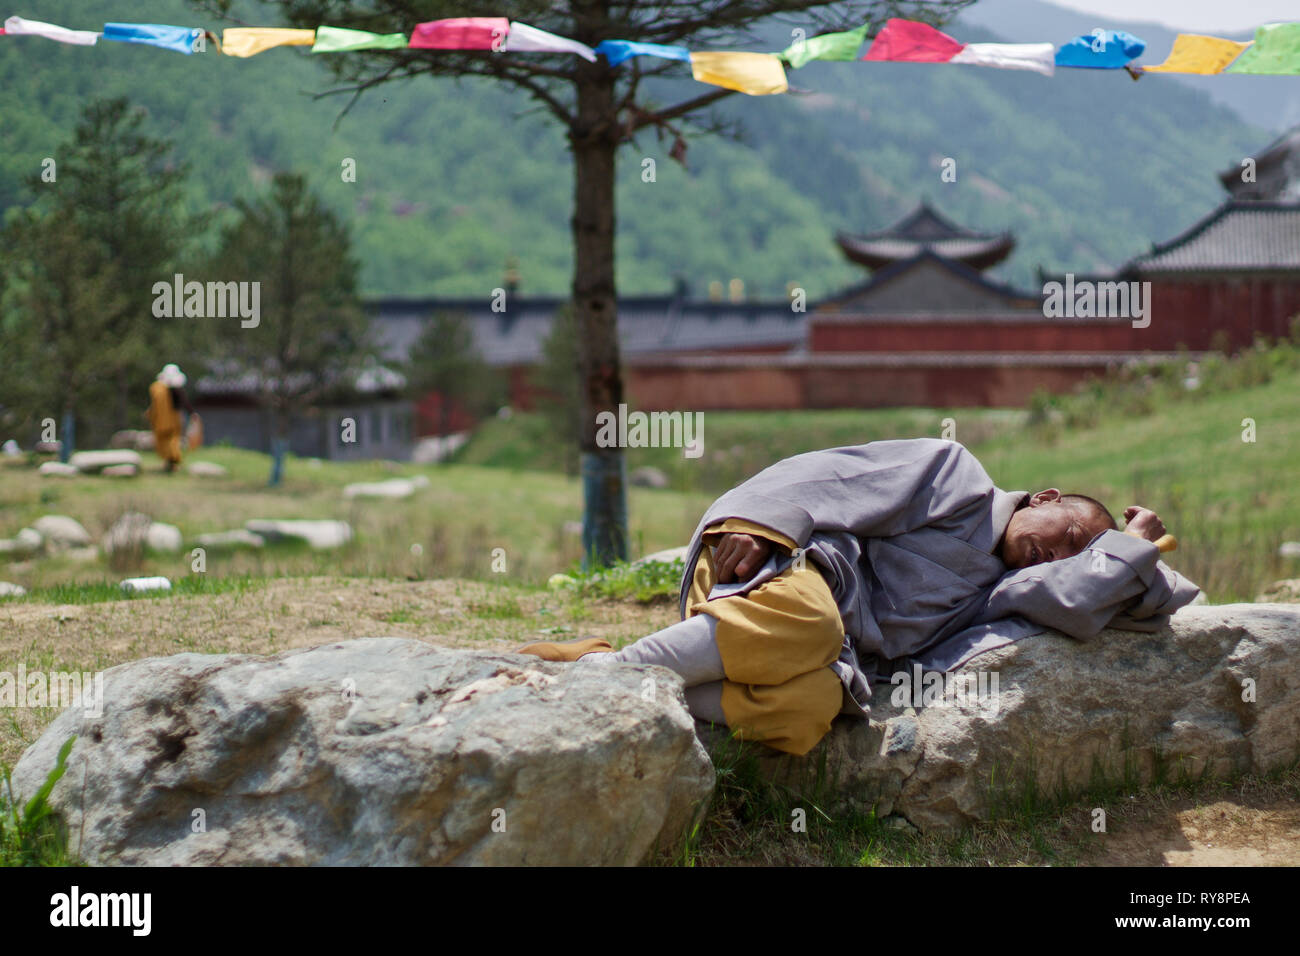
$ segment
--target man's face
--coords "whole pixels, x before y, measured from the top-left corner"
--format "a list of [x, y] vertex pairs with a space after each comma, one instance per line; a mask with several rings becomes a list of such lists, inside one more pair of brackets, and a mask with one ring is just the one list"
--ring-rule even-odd
[[1047, 489], [1032, 496], [1028, 506], [1015, 512], [1008, 525], [1002, 544], [1002, 559], [1010, 568], [1017, 569], [1074, 556], [1081, 552], [1095, 536], [1105, 529], [1101, 526], [1091, 527], [1084, 513], [1062, 499], [1058, 489]]

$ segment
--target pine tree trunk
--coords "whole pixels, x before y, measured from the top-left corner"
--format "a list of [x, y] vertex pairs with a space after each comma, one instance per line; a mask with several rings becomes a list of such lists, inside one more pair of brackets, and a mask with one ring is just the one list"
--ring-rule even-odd
[[623, 449], [598, 447], [596, 413], [607, 410], [616, 414], [623, 399], [615, 281], [615, 156], [619, 141], [613, 72], [602, 62], [579, 65], [576, 80], [577, 116], [569, 135], [575, 170], [574, 212], [572, 222], [574, 249], [573, 303], [577, 330], [581, 420], [580, 441], [584, 496], [583, 540], [586, 566], [604, 566], [628, 557], [624, 458]]

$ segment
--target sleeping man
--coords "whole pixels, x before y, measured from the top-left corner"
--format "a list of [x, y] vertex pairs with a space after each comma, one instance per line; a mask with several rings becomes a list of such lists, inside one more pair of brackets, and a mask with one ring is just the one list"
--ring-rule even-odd
[[951, 670], [980, 652], [1050, 627], [1085, 641], [1107, 626], [1155, 631], [1200, 590], [1159, 560], [1163, 524], [1154, 512], [1134, 505], [1126, 510], [1124, 533], [1103, 505], [1091, 498], [1048, 489], [1032, 494], [998, 489], [973, 454], [952, 440], [924, 439], [882, 441], [803, 454], [776, 463], [720, 497], [702, 517], [689, 546], [679, 605], [683, 620], [617, 651], [600, 638], [530, 644], [520, 652], [593, 667], [623, 662], [667, 666], [684, 678], [689, 709], [698, 718], [725, 724], [740, 736], [792, 754], [805, 754], [825, 735], [837, 713], [867, 716], [872, 681], [910, 660], [929, 670]]

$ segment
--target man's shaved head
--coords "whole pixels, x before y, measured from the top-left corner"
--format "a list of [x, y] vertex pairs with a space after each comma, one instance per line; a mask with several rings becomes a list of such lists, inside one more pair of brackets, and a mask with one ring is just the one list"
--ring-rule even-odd
[[1102, 524], [1109, 530], [1118, 530], [1117, 522], [1102, 502], [1083, 494], [1070, 493], [1062, 495], [1062, 500], [1073, 505], [1089, 524], [1097, 523]]
[[1032, 495], [1025, 506], [1014, 512], [1002, 539], [1000, 554], [1004, 563], [1012, 568], [1021, 568], [1078, 555], [1098, 535], [1107, 530], [1117, 530], [1117, 522], [1101, 502], [1082, 494], [1063, 495], [1058, 489], [1051, 488]]

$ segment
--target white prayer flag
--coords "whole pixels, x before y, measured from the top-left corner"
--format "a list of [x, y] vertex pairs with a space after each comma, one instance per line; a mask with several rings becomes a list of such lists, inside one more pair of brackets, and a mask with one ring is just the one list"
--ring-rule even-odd
[[1032, 70], [1049, 76], [1054, 74], [1055, 60], [1055, 46], [1051, 43], [1031, 43], [1017, 44], [995, 43], [969, 43], [947, 62], [1017, 70]]
[[93, 31], [72, 30], [59, 26], [43, 22], [28, 20], [12, 15], [3, 22], [6, 35], [24, 35], [39, 36], [60, 42], [78, 45], [95, 45], [101, 34]]
[[594, 63], [596, 59], [595, 51], [590, 47], [580, 42], [553, 34], [517, 21], [511, 21], [509, 31], [502, 46], [503, 51], [518, 52], [522, 51], [541, 52], [569, 52], [574, 53]]

